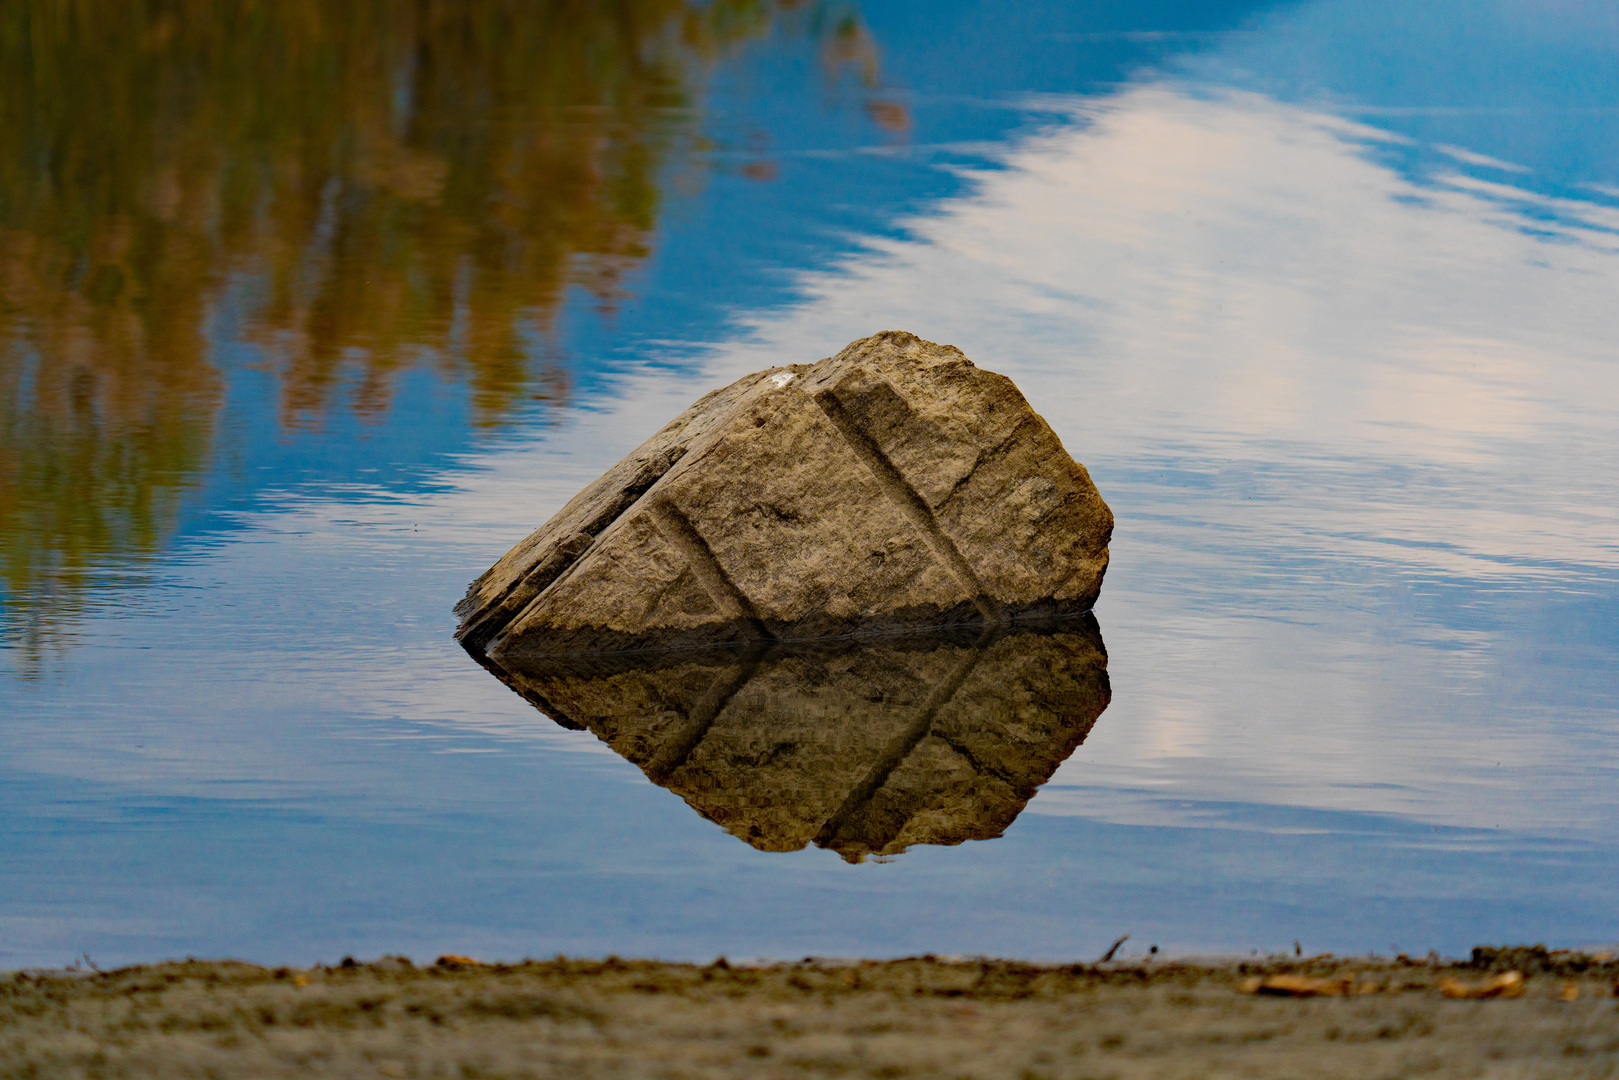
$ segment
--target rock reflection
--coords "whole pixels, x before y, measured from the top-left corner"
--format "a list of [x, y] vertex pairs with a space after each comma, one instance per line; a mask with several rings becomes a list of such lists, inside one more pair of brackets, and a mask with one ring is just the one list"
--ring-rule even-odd
[[1110, 700], [1106, 651], [1093, 616], [999, 633], [950, 633], [783, 644], [754, 649], [531, 660], [506, 668], [483, 661], [504, 682], [564, 727], [589, 730], [656, 783], [678, 794], [697, 812], [761, 851], [793, 851], [814, 843], [856, 863], [869, 855], [893, 855], [915, 844], [952, 844], [1001, 836], [1038, 789], [1085, 738]]

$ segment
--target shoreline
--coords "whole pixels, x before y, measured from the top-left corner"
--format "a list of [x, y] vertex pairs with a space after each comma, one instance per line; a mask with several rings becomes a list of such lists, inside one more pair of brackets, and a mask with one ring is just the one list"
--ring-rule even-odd
[[950, 1077], [1214, 1076], [1517, 1075], [1609, 1075], [1619, 1067], [1619, 959], [1609, 954], [1520, 947], [1478, 949], [1470, 960], [1305, 957], [1140, 959], [1065, 965], [929, 956], [900, 959], [697, 964], [611, 958], [488, 963], [452, 955], [421, 967], [400, 956], [304, 968], [193, 960], [107, 970], [16, 971], [0, 974], [0, 1076], [168, 1077], [385, 1076], [394, 1077], [793, 1076]]

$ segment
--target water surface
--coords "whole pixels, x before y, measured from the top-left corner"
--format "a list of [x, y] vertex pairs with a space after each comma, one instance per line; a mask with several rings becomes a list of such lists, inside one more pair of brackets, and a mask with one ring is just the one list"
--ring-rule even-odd
[[[0, 527], [6, 633], [0, 682], [0, 961], [9, 965], [195, 954], [300, 961], [385, 953], [740, 955], [967, 953], [1089, 958], [1126, 931], [1141, 949], [1463, 950], [1485, 940], [1588, 944], [1616, 939], [1619, 619], [1619, 304], [1619, 20], [1601, 3], [1155, 4], [628, 5], [613, 24], [545, 4], [515, 21], [496, 3], [435, 16], [310, 1], [273, 17], [152, 10], [75, 23], [75, 5], [31, 4], [0, 16]], [[887, 327], [912, 330], [1011, 376], [1091, 473], [1119, 519], [1097, 618], [1112, 703], [997, 838], [919, 844], [853, 864], [825, 846], [763, 851], [702, 815], [592, 734], [555, 724], [458, 650], [449, 611], [468, 581], [594, 477], [708, 389], [767, 365], [812, 361]]]

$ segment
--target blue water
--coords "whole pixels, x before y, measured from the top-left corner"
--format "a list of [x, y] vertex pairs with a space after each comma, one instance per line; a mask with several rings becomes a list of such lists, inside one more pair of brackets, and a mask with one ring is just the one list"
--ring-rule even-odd
[[[1586, 945], [1619, 940], [1619, 722], [1619, 74], [1619, 14], [1592, 2], [1097, 3], [884, 3], [860, 11], [881, 60], [877, 86], [829, 77], [805, 40], [772, 36], [723, 61], [702, 92], [698, 180], [665, 183], [653, 250], [610, 313], [576, 292], [557, 316], [554, 359], [571, 389], [493, 430], [474, 424], [468, 386], [425, 365], [407, 372], [382, 418], [336, 410], [315, 428], [288, 428], [277, 414], [278, 376], [242, 332], [253, 283], [222, 294], [206, 322], [212, 358], [227, 384], [215, 450], [158, 553], [115, 567], [39, 659], [8, 638], [0, 707], [0, 965], [112, 963], [191, 955], [303, 962], [379, 954], [763, 956], [971, 953], [1090, 959], [1125, 932], [1131, 951], [1462, 951], [1486, 941]], [[1113, 704], [1002, 837], [849, 865], [828, 850], [761, 853], [718, 828], [585, 732], [564, 730], [492, 679], [453, 643], [451, 608], [470, 579], [687, 403], [747, 371], [828, 356], [853, 338], [906, 328], [1011, 376], [1091, 473], [1119, 519], [1097, 616], [1109, 655]], [[872, 123], [872, 98], [904, 106], [908, 128]]]

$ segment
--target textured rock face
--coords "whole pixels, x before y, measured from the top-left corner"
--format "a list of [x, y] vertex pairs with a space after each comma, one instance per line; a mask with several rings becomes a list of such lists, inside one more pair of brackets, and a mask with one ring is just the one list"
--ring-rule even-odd
[[791, 851], [813, 843], [856, 861], [869, 854], [894, 854], [914, 844], [951, 844], [1000, 836], [1043, 783], [1082, 741], [1110, 700], [1106, 655], [1095, 620], [1087, 614], [1036, 630], [939, 633], [600, 656], [517, 658], [491, 667], [506, 683], [564, 726], [587, 729], [707, 818], [761, 851]]
[[1113, 516], [1083, 469], [1007, 378], [978, 368], [957, 350], [887, 331], [854, 343], [825, 361], [755, 373], [704, 397], [591, 485], [478, 579], [457, 609], [462, 643], [493, 658], [694, 646], [741, 640], [783, 640], [964, 623], [1000, 626], [1022, 615], [1082, 612], [1095, 600], [1107, 563]]

